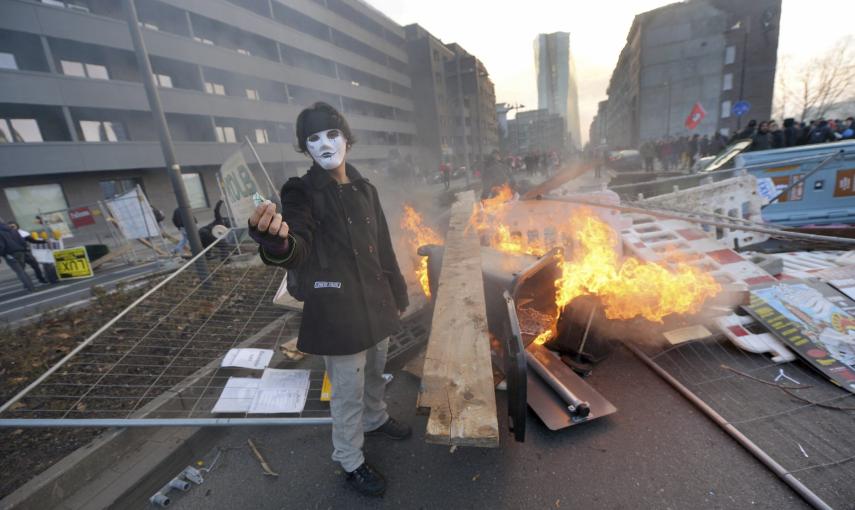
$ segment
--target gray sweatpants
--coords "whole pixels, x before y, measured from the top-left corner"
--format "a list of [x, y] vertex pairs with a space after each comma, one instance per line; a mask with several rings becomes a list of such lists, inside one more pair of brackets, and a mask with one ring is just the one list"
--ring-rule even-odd
[[332, 429], [333, 452], [332, 459], [340, 464], [345, 471], [351, 472], [360, 466], [364, 461], [362, 449], [364, 441], [364, 433], [378, 428], [386, 422], [388, 417], [384, 400], [385, 382], [382, 376], [386, 361], [388, 346], [388, 338], [367, 350], [352, 355], [338, 356], [324, 356], [325, 366], [330, 379], [331, 387], [330, 409], [333, 422]]

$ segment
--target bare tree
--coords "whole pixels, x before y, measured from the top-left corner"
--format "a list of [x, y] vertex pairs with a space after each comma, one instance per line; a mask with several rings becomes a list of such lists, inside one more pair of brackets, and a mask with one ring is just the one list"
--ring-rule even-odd
[[774, 108], [776, 116], [782, 118], [791, 112], [804, 121], [810, 118], [822, 118], [838, 103], [855, 97], [852, 86], [855, 81], [855, 38], [851, 35], [843, 38], [823, 54], [805, 63], [794, 73], [790, 72], [790, 56], [784, 56], [780, 59], [777, 70]]

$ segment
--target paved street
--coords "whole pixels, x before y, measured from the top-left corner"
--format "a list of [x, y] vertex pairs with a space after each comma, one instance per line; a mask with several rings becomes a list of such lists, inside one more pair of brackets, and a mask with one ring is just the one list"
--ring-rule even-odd
[[[120, 266], [99, 270], [94, 277], [76, 280], [68, 280], [54, 285], [40, 284], [33, 278], [36, 288], [35, 292], [27, 292], [17, 278], [7, 269], [2, 273], [4, 277], [0, 281], [0, 324], [23, 322], [45, 311], [58, 309], [87, 301], [92, 295], [91, 288], [96, 285], [106, 290], [111, 290], [120, 282], [130, 280], [152, 272], [177, 267], [174, 261], [164, 261], [160, 266], [156, 261], [133, 266]], [[32, 275], [31, 270], [27, 268], [28, 274]]]
[[[468, 508], [624, 508], [689, 509], [738, 508], [795, 509], [808, 507], [799, 497], [622, 347], [596, 369], [589, 381], [619, 408], [612, 417], [552, 433], [530, 412], [526, 443], [515, 443], [504, 430], [500, 449], [461, 448], [450, 454], [449, 448], [424, 443], [426, 416], [414, 416], [418, 377], [400, 370], [389, 387], [388, 399], [392, 413], [414, 425], [414, 437], [401, 443], [373, 437], [367, 440], [367, 457], [388, 479], [388, 491], [382, 499], [368, 499], [355, 494], [346, 486], [339, 468], [330, 461], [330, 443], [328, 427], [260, 428], [231, 429], [218, 445], [223, 455], [203, 484], [183, 494], [173, 493], [172, 509], [400, 508], [447, 509]], [[280, 477], [266, 477], [247, 446], [246, 438], [252, 438]], [[502, 414], [505, 402], [500, 391], [499, 407]]]

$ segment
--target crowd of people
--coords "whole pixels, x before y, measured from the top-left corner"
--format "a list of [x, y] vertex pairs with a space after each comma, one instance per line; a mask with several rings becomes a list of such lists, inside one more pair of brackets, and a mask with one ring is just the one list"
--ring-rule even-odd
[[672, 136], [657, 140], [644, 141], [639, 148], [645, 171], [653, 172], [657, 161], [662, 170], [688, 170], [700, 158], [717, 155], [729, 144], [739, 140], [751, 139], [753, 144], [746, 150], [752, 151], [765, 150], [855, 139], [855, 121], [852, 116], [844, 119], [823, 119], [799, 122], [792, 118], [786, 118], [781, 125], [775, 120], [762, 121], [750, 120], [745, 128], [729, 138], [719, 133], [712, 135]]

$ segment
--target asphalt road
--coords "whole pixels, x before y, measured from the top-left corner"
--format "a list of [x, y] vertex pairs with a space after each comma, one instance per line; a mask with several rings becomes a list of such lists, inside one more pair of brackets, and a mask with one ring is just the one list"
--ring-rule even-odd
[[[24, 321], [48, 310], [54, 310], [87, 300], [92, 296], [91, 288], [96, 285], [108, 290], [114, 289], [117, 283], [173, 266], [174, 262], [166, 261], [163, 266], [158, 266], [157, 261], [133, 266], [119, 266], [112, 268], [99, 270], [97, 274], [91, 278], [64, 281], [53, 285], [40, 284], [33, 278], [36, 288], [34, 292], [27, 292], [11, 271], [4, 271], [5, 278], [0, 281], [0, 324]], [[28, 274], [32, 277], [32, 271], [27, 267]]]
[[[504, 430], [505, 418], [501, 413], [502, 446], [498, 449], [459, 448], [451, 454], [448, 447], [426, 444], [423, 439], [427, 417], [415, 415], [418, 377], [400, 370], [390, 385], [387, 397], [393, 415], [414, 425], [414, 438], [400, 442], [377, 438], [367, 439], [367, 460], [386, 476], [389, 488], [383, 498], [372, 499], [357, 495], [345, 483], [339, 467], [330, 460], [331, 447], [328, 427], [238, 428], [230, 430], [218, 444], [223, 454], [202, 485], [173, 496], [171, 509], [262, 509], [415, 508], [419, 509], [502, 508], [714, 509], [727, 508], [791, 509], [808, 507], [795, 493], [622, 347], [596, 369], [588, 381], [617, 406], [617, 414], [555, 433], [546, 429], [535, 415], [529, 413], [526, 443], [515, 443]], [[247, 445], [246, 438], [252, 438], [280, 477], [265, 477]], [[504, 411], [504, 395], [498, 392], [499, 413]]]

